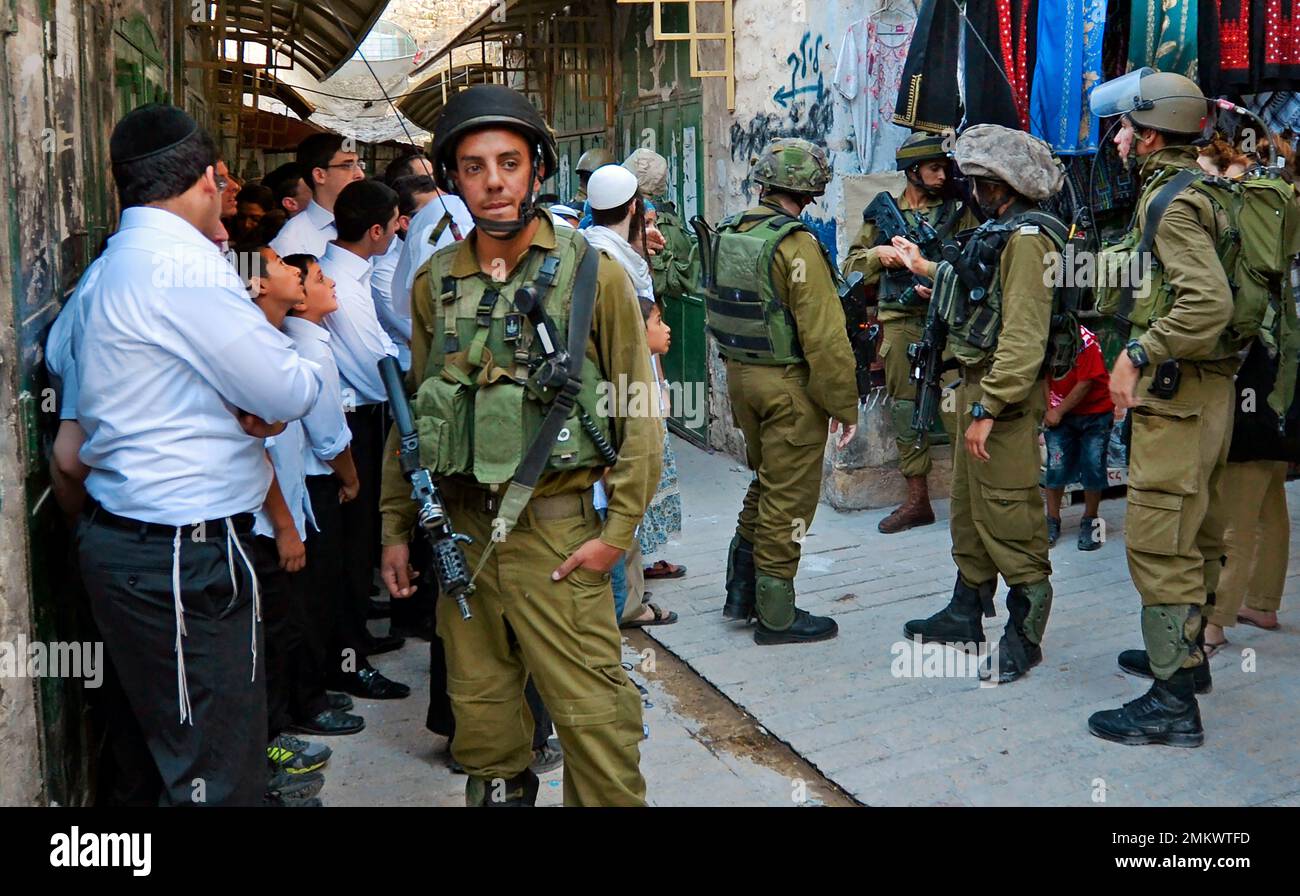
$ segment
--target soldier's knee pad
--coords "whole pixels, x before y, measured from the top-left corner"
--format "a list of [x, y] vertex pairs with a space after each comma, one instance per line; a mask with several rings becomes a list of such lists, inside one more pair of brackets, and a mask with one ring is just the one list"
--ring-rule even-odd
[[1201, 625], [1200, 607], [1188, 604], [1143, 606], [1141, 624], [1144, 642], [1153, 674], [1158, 679], [1166, 680], [1182, 667], [1199, 664], [1200, 656], [1195, 644]]
[[890, 411], [891, 423], [896, 437], [904, 437], [912, 433], [912, 419], [915, 408], [915, 401], [908, 399], [896, 399], [891, 402]]
[[761, 623], [769, 629], [778, 631], [786, 629], [795, 621], [795, 594], [792, 580], [780, 579], [764, 575], [757, 576], [756, 603], [757, 614]]

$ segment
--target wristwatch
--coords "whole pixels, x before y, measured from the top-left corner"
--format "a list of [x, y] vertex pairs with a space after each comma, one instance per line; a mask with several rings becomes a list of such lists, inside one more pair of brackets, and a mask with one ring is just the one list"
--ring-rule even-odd
[[975, 420], [994, 419], [994, 415], [989, 412], [980, 402], [975, 402], [971, 405], [970, 412], [970, 416]]
[[1132, 340], [1125, 345], [1125, 350], [1128, 355], [1131, 362], [1138, 370], [1144, 369], [1150, 362], [1149, 356], [1138, 340]]

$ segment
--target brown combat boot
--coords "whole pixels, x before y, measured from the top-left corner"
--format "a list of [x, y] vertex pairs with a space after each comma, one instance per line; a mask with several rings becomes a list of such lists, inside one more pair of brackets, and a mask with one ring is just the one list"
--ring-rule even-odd
[[903, 504], [878, 524], [878, 531], [884, 534], [893, 534], [918, 526], [935, 523], [935, 517], [929, 500], [927, 480], [925, 476], [906, 477], [908, 496]]

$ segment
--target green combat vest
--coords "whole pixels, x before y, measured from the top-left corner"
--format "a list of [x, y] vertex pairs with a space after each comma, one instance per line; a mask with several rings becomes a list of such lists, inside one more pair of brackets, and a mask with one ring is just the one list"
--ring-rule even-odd
[[[440, 284], [430, 331], [430, 351], [413, 404], [420, 440], [421, 461], [436, 475], [470, 474], [482, 484], [501, 484], [511, 479], [537, 433], [554, 394], [530, 380], [530, 364], [543, 356], [532, 327], [512, 303], [516, 289], [533, 284], [544, 296], [543, 303], [562, 340], [567, 329], [577, 263], [590, 247], [575, 229], [556, 227], [556, 248], [546, 253], [533, 248], [508, 281], [499, 283], [481, 272], [459, 279], [447, 275], [460, 244], [452, 244], [438, 251], [418, 274]], [[590, 357], [583, 356], [582, 383], [575, 407], [554, 445], [545, 469], [556, 470], [606, 466], [595, 443], [583, 428], [579, 412], [585, 411], [606, 441], [611, 438], [606, 414], [599, 412], [602, 376]]]
[[[881, 272], [877, 293], [879, 310], [924, 312], [927, 302], [917, 295], [914, 288], [915, 276], [906, 268], [884, 268]], [[956, 200], [948, 199], [934, 209], [934, 218], [928, 222], [937, 233], [941, 242], [947, 240], [961, 215], [961, 205]], [[902, 214], [913, 229], [919, 217], [926, 214], [925, 210], [902, 209]], [[878, 230], [875, 246], [890, 245], [890, 241]], [[936, 257], [927, 259], [935, 262], [941, 259]]]
[[[727, 218], [719, 224], [711, 245], [713, 282], [706, 285], [706, 324], [725, 358], [746, 363], [777, 366], [801, 362], [803, 358], [793, 317], [780, 299], [773, 280], [772, 263], [779, 244], [786, 236], [807, 228], [800, 219], [763, 207]], [[744, 231], [740, 227], [754, 225]]]
[[[1272, 173], [1251, 173], [1237, 181], [1193, 171], [1197, 175], [1186, 188], [1209, 197], [1220, 225], [1214, 248], [1233, 293], [1233, 315], [1213, 351], [1216, 358], [1228, 358], [1257, 338], [1271, 357], [1280, 357], [1279, 376], [1268, 401], [1278, 415], [1285, 414], [1295, 390], [1296, 357], [1300, 332], [1288, 283], [1292, 261], [1300, 248], [1300, 217], [1294, 188]], [[1138, 280], [1128, 318], [1132, 323], [1131, 338], [1139, 338], [1157, 321], [1170, 313], [1175, 302], [1173, 287], [1159, 258], [1142, 259], [1139, 249], [1144, 231], [1160, 223], [1146, 220], [1148, 209], [1160, 192], [1182, 169], [1167, 166], [1145, 185], [1131, 228], [1122, 240], [1102, 251], [1095, 310], [1110, 315], [1120, 311], [1124, 298], [1125, 277]]]
[[[1050, 237], [1058, 252], [1065, 246], [1067, 233], [1065, 226], [1058, 218], [1042, 210], [1034, 209], [1016, 215], [1003, 222], [988, 221], [976, 230], [963, 253], [969, 269], [981, 276], [986, 292], [979, 301], [972, 301], [970, 289], [947, 270], [941, 284], [937, 274], [935, 298], [938, 313], [949, 325], [948, 349], [963, 366], [979, 366], [990, 360], [996, 348], [1002, 320], [1002, 297], [1000, 277], [1000, 260], [1009, 238], [1020, 228], [1026, 226], [1036, 227]], [[1052, 327], [1045, 362], [1048, 366], [1060, 367], [1056, 356], [1059, 352], [1072, 365], [1079, 338], [1077, 322], [1070, 310], [1063, 307], [1063, 290], [1058, 287], [1053, 292]], [[1064, 345], [1057, 348], [1057, 341], [1064, 341]]]

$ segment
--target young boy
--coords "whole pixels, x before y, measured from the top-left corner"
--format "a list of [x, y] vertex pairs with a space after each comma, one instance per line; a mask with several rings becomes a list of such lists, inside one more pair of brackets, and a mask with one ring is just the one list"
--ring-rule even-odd
[[1109, 378], [1098, 341], [1092, 332], [1080, 326], [1083, 345], [1070, 372], [1061, 379], [1046, 378], [1049, 408], [1044, 417], [1045, 437], [1047, 448], [1047, 470], [1044, 481], [1047, 498], [1048, 544], [1054, 546], [1060, 533], [1060, 509], [1065, 487], [1075, 481], [1082, 482], [1085, 495], [1085, 513], [1081, 520], [1077, 544], [1078, 550], [1091, 551], [1101, 547], [1100, 533], [1095, 523], [1102, 491], [1107, 487], [1106, 451], [1115, 408], [1109, 396]]

